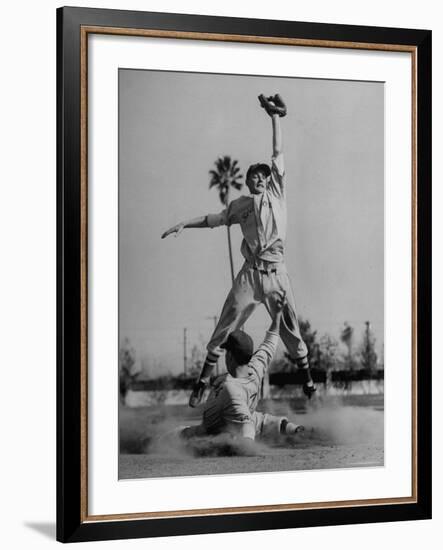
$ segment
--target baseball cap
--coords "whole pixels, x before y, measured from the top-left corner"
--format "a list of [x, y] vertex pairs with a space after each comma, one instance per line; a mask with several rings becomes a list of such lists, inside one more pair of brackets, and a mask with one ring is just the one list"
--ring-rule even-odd
[[271, 173], [271, 169], [270, 168], [267, 164], [262, 163], [258, 163], [256, 164], [252, 164], [248, 169], [246, 176], [246, 180], [247, 182], [250, 176], [257, 171], [262, 171], [265, 173], [266, 177], [269, 177]]
[[220, 346], [223, 349], [229, 350], [240, 364], [245, 364], [249, 362], [254, 352], [254, 346], [252, 338], [248, 334], [240, 330], [236, 330], [231, 332], [227, 339], [225, 343]]

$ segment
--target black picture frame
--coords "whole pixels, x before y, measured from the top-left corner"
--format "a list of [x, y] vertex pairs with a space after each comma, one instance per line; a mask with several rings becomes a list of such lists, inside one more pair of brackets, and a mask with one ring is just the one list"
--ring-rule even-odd
[[[66, 7], [57, 9], [57, 541], [70, 542], [288, 528], [345, 524], [431, 519], [431, 183], [431, 31], [393, 28], [355, 26], [191, 15]], [[84, 468], [86, 453], [84, 434], [87, 407], [86, 396], [87, 378], [81, 367], [87, 347], [84, 311], [87, 305], [86, 271], [87, 261], [82, 246], [85, 241], [84, 213], [87, 209], [87, 194], [81, 184], [87, 162], [83, 141], [85, 120], [82, 116], [82, 54], [82, 29], [92, 27], [107, 29], [134, 29], [211, 35], [242, 36], [297, 40], [302, 44], [321, 40], [327, 48], [340, 43], [359, 44], [361, 48], [383, 45], [394, 50], [398, 46], [407, 47], [415, 56], [416, 82], [415, 129], [416, 158], [414, 163], [416, 182], [415, 206], [416, 218], [416, 240], [413, 259], [416, 267], [415, 285], [413, 289], [416, 311], [414, 331], [417, 368], [415, 383], [415, 443], [416, 492], [414, 501], [371, 504], [346, 505], [238, 513], [199, 513], [178, 517], [153, 517], [146, 519], [88, 518], [85, 485], [87, 478]]]

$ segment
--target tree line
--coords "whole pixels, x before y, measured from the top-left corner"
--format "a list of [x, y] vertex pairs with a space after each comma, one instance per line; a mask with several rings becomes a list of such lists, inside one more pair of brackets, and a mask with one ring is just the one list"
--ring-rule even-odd
[[[345, 321], [340, 331], [339, 340], [332, 337], [328, 334], [319, 335], [317, 330], [313, 328], [310, 321], [305, 319], [300, 319], [299, 322], [301, 335], [308, 348], [310, 363], [314, 369], [326, 371], [341, 370], [351, 371], [362, 370], [370, 373], [384, 368], [383, 361], [379, 359], [376, 350], [376, 340], [371, 328], [369, 320], [367, 321], [359, 341], [356, 341], [355, 329]], [[296, 368], [286, 351], [281, 358], [275, 359], [271, 366], [271, 372], [291, 372]]]

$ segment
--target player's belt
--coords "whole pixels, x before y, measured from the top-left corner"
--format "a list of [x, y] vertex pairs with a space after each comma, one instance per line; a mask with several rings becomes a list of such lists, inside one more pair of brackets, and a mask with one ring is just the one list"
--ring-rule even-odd
[[263, 269], [259, 268], [256, 266], [252, 266], [252, 269], [257, 271], [260, 273], [268, 275], [272, 273], [277, 273], [277, 268], [273, 267], [274, 268]]
[[278, 273], [285, 270], [285, 266], [284, 262], [272, 262], [261, 264], [257, 261], [258, 265], [252, 261], [245, 261], [244, 267], [248, 269], [252, 269], [262, 274], [268, 275], [272, 273]]

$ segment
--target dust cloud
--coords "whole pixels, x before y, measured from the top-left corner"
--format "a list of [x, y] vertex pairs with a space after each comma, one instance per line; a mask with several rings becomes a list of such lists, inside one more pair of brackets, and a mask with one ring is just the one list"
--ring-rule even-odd
[[283, 447], [292, 448], [321, 445], [333, 446], [367, 444], [383, 444], [384, 432], [384, 415], [382, 411], [375, 410], [369, 407], [345, 406], [338, 400], [324, 402], [317, 400], [302, 410], [293, 410], [288, 402], [268, 402], [265, 407], [265, 412], [286, 417], [291, 421], [304, 426], [305, 432], [292, 436], [275, 436], [271, 438], [253, 441], [240, 438], [236, 439], [228, 434], [221, 434], [217, 436], [205, 436], [188, 439], [181, 437], [181, 432], [186, 423], [179, 425], [180, 419], [175, 416], [166, 417], [164, 413], [153, 417], [136, 411], [132, 410], [121, 418], [120, 435], [120, 452], [126, 454], [144, 454], [171, 459], [184, 460], [201, 457], [238, 456], [261, 456], [268, 455]]

